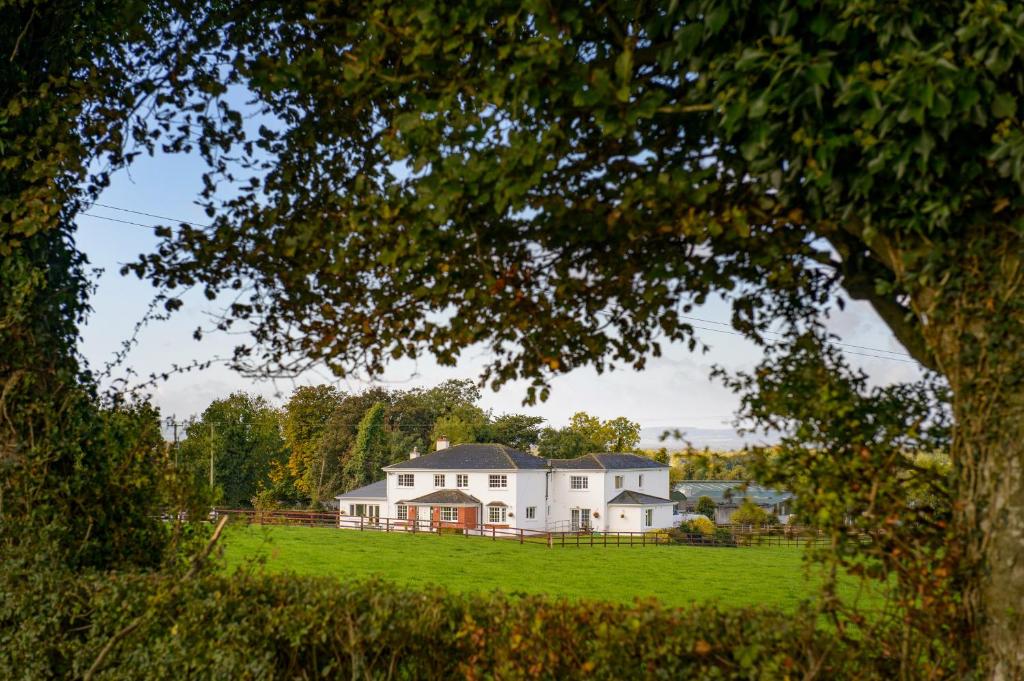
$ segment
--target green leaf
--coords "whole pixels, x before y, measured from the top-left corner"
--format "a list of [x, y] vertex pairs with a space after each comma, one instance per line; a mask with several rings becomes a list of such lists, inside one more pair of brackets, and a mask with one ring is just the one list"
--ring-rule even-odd
[[420, 114], [417, 112], [409, 112], [400, 114], [394, 118], [393, 125], [401, 132], [408, 132], [420, 125], [422, 121]]
[[632, 49], [627, 49], [620, 54], [615, 63], [615, 72], [620, 82], [627, 83], [631, 80], [633, 64], [633, 53]]
[[997, 118], [1009, 118], [1016, 116], [1017, 104], [1015, 99], [1012, 95], [1005, 93], [998, 93], [993, 101], [991, 110], [993, 115]]

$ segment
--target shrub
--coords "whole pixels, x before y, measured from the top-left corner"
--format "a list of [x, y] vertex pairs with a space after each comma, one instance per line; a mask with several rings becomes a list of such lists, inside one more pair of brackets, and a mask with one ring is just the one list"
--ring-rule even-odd
[[693, 520], [688, 524], [697, 532], [703, 535], [708, 536], [713, 535], [716, 529], [715, 523], [711, 519], [704, 517]]
[[735, 539], [729, 529], [722, 527], [716, 527], [713, 535], [716, 542], [722, 544], [735, 545]]
[[731, 521], [734, 524], [759, 526], [765, 523], [767, 519], [767, 513], [748, 499], [745, 499], [737, 510], [732, 514]]
[[[0, 606], [0, 678], [80, 677], [95, 664], [99, 679], [149, 679], [299, 678], [410, 679], [570, 679], [683, 678], [748, 679], [799, 678], [813, 672], [830, 679], [871, 677], [851, 652], [814, 627], [813, 613], [779, 613], [762, 609], [666, 608], [652, 600], [626, 605], [595, 602], [578, 603], [535, 596], [457, 595], [441, 590], [416, 590], [378, 581], [342, 583], [332, 579], [240, 573], [177, 580], [165, 574], [122, 574], [51, 580], [44, 608]], [[97, 663], [101, 650], [113, 640], [109, 653]], [[30, 598], [23, 585], [19, 595]]]
[[713, 521], [714, 520], [715, 512], [717, 506], [713, 499], [707, 496], [700, 496], [694, 508], [697, 513], [704, 515]]

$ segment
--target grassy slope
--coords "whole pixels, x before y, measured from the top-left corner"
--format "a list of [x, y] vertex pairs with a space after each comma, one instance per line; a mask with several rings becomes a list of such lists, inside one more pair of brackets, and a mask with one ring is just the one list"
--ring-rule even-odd
[[578, 599], [596, 599], [627, 602], [639, 597], [655, 597], [668, 605], [683, 605], [695, 601], [714, 601], [727, 606], [768, 605], [792, 609], [799, 600], [812, 596], [816, 580], [807, 578], [800, 549], [779, 547], [738, 549], [682, 547], [612, 548], [555, 548], [465, 537], [388, 534], [319, 528], [238, 526], [229, 529], [224, 540], [227, 569], [234, 570], [258, 558], [264, 560], [266, 570], [299, 574], [361, 578], [376, 575], [405, 584], [435, 583], [456, 591], [487, 591], [500, 588], [507, 592], [543, 593]]

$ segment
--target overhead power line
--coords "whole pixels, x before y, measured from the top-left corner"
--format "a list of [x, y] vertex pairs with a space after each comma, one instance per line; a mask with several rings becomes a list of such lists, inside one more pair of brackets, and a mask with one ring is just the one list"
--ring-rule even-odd
[[[135, 210], [98, 202], [94, 202], [91, 206], [95, 206], [128, 213], [139, 215], [186, 224], [193, 226], [207, 228], [213, 227], [213, 225], [205, 224], [200, 224], [193, 221], [140, 211]], [[150, 225], [143, 225], [148, 227]]]
[[[879, 352], [896, 355], [909, 361], [913, 361], [910, 355], [904, 352], [895, 351], [872, 347], [834, 341], [834, 344], [845, 347], [852, 348], [874, 352]], [[680, 315], [681, 318], [711, 324], [726, 326], [732, 326], [727, 323], [690, 316]], [[721, 330], [711, 329], [704, 329], [702, 330], [716, 331], [727, 334], [744, 336], [740, 333], [731, 331], [727, 332]], [[772, 332], [763, 332], [768, 335], [779, 336], [783, 334]]]
[[[908, 353], [836, 341], [832, 342], [840, 347], [890, 355], [896, 355], [896, 357], [881, 356], [846, 350], [847, 354], [871, 358], [915, 364], [917, 363]], [[210, 229], [213, 225], [196, 223], [192, 221], [146, 212], [98, 202], [93, 202], [93, 206], [164, 220]], [[154, 230], [157, 226], [86, 212], [81, 215], [142, 228]], [[731, 327], [729, 323], [706, 319], [692, 316], [680, 315], [681, 318], [702, 323]], [[746, 337], [743, 333], [728, 330], [693, 326], [694, 329], [723, 334]], [[763, 332], [767, 335], [782, 337], [782, 334], [771, 332]]]
[[87, 212], [82, 212], [78, 215], [86, 216], [94, 218], [147, 229], [152, 230], [157, 228], [156, 226], [139, 223], [106, 216], [98, 215]]

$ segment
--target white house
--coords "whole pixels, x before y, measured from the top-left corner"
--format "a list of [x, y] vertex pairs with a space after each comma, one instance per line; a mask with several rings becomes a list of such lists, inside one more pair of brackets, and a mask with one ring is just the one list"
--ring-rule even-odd
[[444, 439], [438, 441], [437, 451], [421, 456], [414, 451], [407, 460], [385, 467], [386, 479], [337, 497], [342, 515], [370, 518], [391, 518], [397, 521], [431, 520], [436, 527], [476, 527], [519, 528], [541, 531], [638, 531], [672, 527], [674, 504], [669, 497], [669, 466], [634, 454], [597, 453], [566, 460], [546, 459], [499, 444], [466, 444], [449, 447]]

